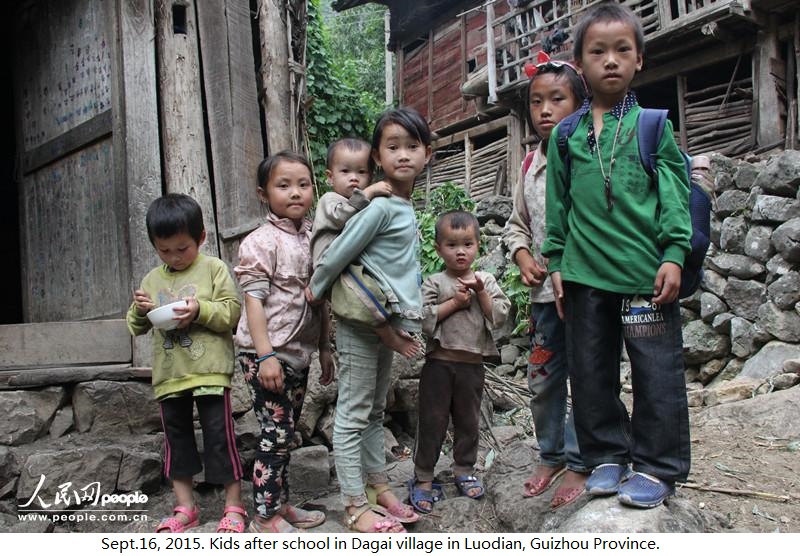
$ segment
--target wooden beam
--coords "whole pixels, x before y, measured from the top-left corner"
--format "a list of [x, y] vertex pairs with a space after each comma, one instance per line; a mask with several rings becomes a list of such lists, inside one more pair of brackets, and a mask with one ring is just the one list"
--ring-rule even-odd
[[[468, 80], [467, 59], [467, 19], [466, 14], [461, 14], [460, 19], [460, 54], [461, 76], [461, 86]], [[461, 108], [463, 112], [467, 107], [467, 100], [462, 94], [461, 101]]]
[[148, 379], [152, 376], [151, 369], [133, 367], [129, 364], [104, 365], [78, 366], [44, 368], [31, 368], [11, 370], [0, 370], [0, 390], [12, 390], [26, 388], [46, 387], [46, 386], [102, 380], [117, 381], [127, 381], [133, 379]]
[[687, 133], [686, 110], [686, 103], [687, 81], [685, 75], [682, 74], [677, 76], [677, 89], [678, 111], [680, 131], [680, 139], [681, 147], [685, 152], [687, 149]]
[[779, 45], [776, 30], [777, 26], [775, 17], [771, 15], [769, 28], [759, 31], [757, 35], [756, 58], [756, 70], [754, 74], [754, 81], [758, 83], [757, 108], [758, 113], [757, 140], [758, 145], [767, 145], [783, 139], [783, 126], [778, 108], [780, 101], [775, 81], [771, 71], [773, 60], [780, 58]]
[[464, 138], [464, 155], [465, 159], [464, 172], [464, 189], [469, 196], [471, 188], [472, 152], [472, 142], [469, 136], [467, 134]]
[[490, 2], [486, 7], [486, 43], [487, 65], [489, 88], [488, 103], [493, 104], [497, 102], [497, 84], [496, 61], [496, 57], [494, 31], [494, 4]]
[[0, 369], [10, 369], [28, 367], [61, 366], [116, 363], [129, 363], [131, 359], [131, 338], [125, 319], [112, 319], [91, 321], [31, 323], [0, 326]]
[[265, 154], [261, 131], [250, 15], [248, 0], [225, 0], [212, 2], [198, 2], [197, 6], [204, 89], [206, 99], [217, 224], [221, 241], [220, 250], [223, 259], [230, 264], [236, 264], [238, 253], [225, 241], [239, 236], [229, 231], [241, 228], [245, 222], [249, 232], [252, 228], [250, 222], [263, 221], [264, 211], [257, 195], [254, 171]]
[[673, 77], [678, 74], [690, 72], [708, 65], [752, 52], [754, 45], [750, 39], [744, 39], [738, 43], [714, 46], [697, 53], [690, 57], [677, 59], [671, 62], [643, 71], [636, 76], [632, 84], [633, 87], [639, 87], [655, 83]]
[[401, 107], [404, 103], [404, 74], [405, 54], [402, 46], [398, 46], [396, 49], [396, 74], [397, 92], [398, 102]]
[[[124, 204], [118, 207], [119, 214], [127, 214], [127, 256], [119, 258], [127, 265], [122, 272], [131, 279], [127, 291], [131, 291], [158, 262], [158, 258], [149, 240], [145, 226], [145, 214], [151, 202], [162, 194], [161, 170], [156, 77], [154, 12], [152, 0], [117, 0], [114, 5], [115, 53], [112, 71], [114, 85], [112, 89], [114, 130], [113, 138], [115, 182], [125, 189]], [[149, 364], [151, 347], [149, 338], [134, 339], [133, 360], [136, 365]]]
[[384, 41], [383, 46], [385, 78], [385, 102], [386, 106], [392, 106], [394, 102], [394, 89], [392, 65], [392, 52], [388, 49], [387, 45], [389, 41], [390, 33], [390, 10], [387, 8], [384, 13]]
[[156, 0], [156, 39], [158, 58], [161, 127], [164, 179], [167, 193], [182, 193], [193, 197], [202, 209], [206, 235], [203, 251], [214, 256], [219, 255], [212, 190], [205, 138], [197, 25], [194, 3], [186, 0]]
[[428, 111], [427, 118], [427, 122], [432, 122], [434, 118], [433, 91], [434, 85], [434, 72], [433, 68], [434, 64], [434, 44], [435, 38], [433, 29], [431, 29], [428, 34], [428, 77], [426, 90], [427, 92], [427, 107]]
[[432, 146], [434, 150], [450, 145], [454, 143], [463, 141], [465, 137], [472, 138], [501, 129], [508, 126], [509, 118], [510, 117], [506, 116], [459, 132], [441, 137], [433, 142]]
[[109, 109], [49, 141], [23, 154], [23, 173], [28, 174], [87, 145], [112, 134], [112, 110]]
[[287, 35], [287, 13], [285, 0], [258, 0], [258, 17], [260, 36], [262, 89], [260, 93], [265, 114], [268, 146], [268, 153], [273, 154], [285, 149], [297, 149], [295, 142], [296, 132], [291, 127], [291, 120], [288, 108], [291, 103], [290, 93], [289, 52], [289, 39]]
[[794, 64], [796, 76], [796, 85], [795, 89], [796, 95], [795, 101], [796, 124], [795, 141], [792, 148], [796, 148], [800, 145], [800, 141], [797, 140], [798, 135], [800, 135], [800, 11], [796, 11], [795, 14], [793, 30]]

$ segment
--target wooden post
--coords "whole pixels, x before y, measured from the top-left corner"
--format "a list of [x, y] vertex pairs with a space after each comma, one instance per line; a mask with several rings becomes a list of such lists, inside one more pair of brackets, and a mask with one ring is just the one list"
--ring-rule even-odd
[[486, 5], [487, 16], [486, 17], [486, 44], [487, 66], [488, 81], [489, 87], [488, 103], [493, 104], [497, 102], [497, 83], [495, 49], [494, 30], [493, 26], [494, 20], [494, 6], [491, 2]]
[[385, 102], [386, 106], [392, 106], [394, 101], [394, 90], [392, 64], [392, 53], [387, 47], [390, 37], [390, 11], [387, 7], [384, 14], [384, 39], [385, 77]]
[[677, 76], [678, 117], [679, 115], [680, 137], [681, 147], [684, 151], [688, 150], [687, 141], [687, 126], [685, 109], [687, 86], [687, 80], [685, 75], [681, 74]]
[[780, 102], [775, 81], [771, 73], [772, 61], [780, 58], [777, 25], [773, 15], [768, 28], [764, 31], [758, 31], [755, 56], [756, 60], [756, 71], [754, 75], [754, 87], [757, 91], [757, 105], [758, 117], [757, 140], [759, 146], [772, 145], [783, 138], [783, 128], [778, 107]]
[[471, 190], [472, 148], [472, 142], [469, 134], [465, 134], [464, 139], [465, 172], [464, 183], [464, 190], [469, 196]]
[[207, 238], [203, 251], [215, 256], [219, 254], [205, 139], [197, 32], [194, 4], [185, 0], [156, 0], [156, 37], [159, 64], [160, 108], [165, 183], [167, 192], [182, 193], [192, 196], [202, 207]]
[[287, 34], [287, 13], [285, 0], [258, 0], [258, 17], [260, 36], [262, 89], [260, 93], [265, 114], [268, 148], [270, 154], [286, 149], [296, 149], [295, 132], [291, 126], [291, 120], [288, 108], [291, 103], [289, 65], [289, 38]]
[[[467, 58], [467, 29], [468, 23], [466, 14], [462, 14], [459, 19], [460, 31], [460, 54], [461, 76], [461, 81], [460, 85], [463, 85], [466, 81], [468, 77]], [[461, 99], [461, 111], [466, 110], [467, 106], [467, 100], [462, 94]]]
[[[797, 139], [797, 135], [800, 134], [800, 11], [796, 11], [795, 14], [793, 34], [794, 56], [795, 62], [796, 84], [795, 91], [797, 96], [795, 100], [795, 110], [797, 118], [796, 124], [797, 126], [795, 138]], [[793, 148], [797, 148], [798, 145], [796, 140]]]
[[396, 73], [397, 95], [399, 105], [404, 105], [404, 69], [405, 57], [402, 45], [398, 44], [396, 48]]
[[434, 31], [432, 28], [428, 34], [428, 70], [427, 93], [427, 120], [429, 124], [433, 121], [434, 111], [433, 97], [434, 79], [433, 73], [434, 59], [434, 44], [435, 36]]
[[525, 117], [522, 111], [515, 109], [507, 120], [507, 132], [508, 136], [507, 151], [507, 162], [505, 176], [509, 176], [515, 180], [519, 173], [523, 159], [524, 148], [522, 143], [524, 132], [524, 125]]
[[[113, 145], [116, 182], [127, 189], [127, 202], [128, 240], [131, 280], [131, 286], [138, 285], [142, 279], [158, 262], [158, 258], [148, 238], [145, 226], [145, 214], [151, 202], [162, 194], [162, 182], [158, 122], [155, 116], [158, 112], [157, 99], [154, 14], [152, 0], [116, 0], [114, 8], [115, 38], [116, 51], [112, 68], [115, 85], [112, 89], [113, 101]], [[133, 366], [149, 366], [151, 358], [150, 338], [144, 336], [133, 339]]]
[[221, 257], [230, 264], [236, 263], [238, 251], [238, 237], [249, 232], [263, 222], [263, 211], [256, 192], [255, 171], [265, 152], [261, 132], [249, 6], [248, 0], [222, 0], [213, 2], [202, 1], [197, 3], [198, 21], [203, 72], [203, 80], [207, 109], [216, 212], [220, 238]]

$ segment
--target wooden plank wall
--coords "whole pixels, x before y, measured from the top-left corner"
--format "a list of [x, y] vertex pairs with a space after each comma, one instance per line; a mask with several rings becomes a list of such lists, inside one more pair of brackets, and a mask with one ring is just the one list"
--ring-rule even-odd
[[237, 261], [239, 239], [262, 224], [265, 212], [256, 193], [256, 169], [265, 154], [261, 134], [248, 0], [226, 0], [215, 2], [198, 2], [197, 6], [204, 86], [215, 187], [215, 197], [222, 258], [232, 265]]
[[159, 101], [164, 177], [167, 192], [187, 194], [195, 199], [202, 208], [206, 234], [206, 241], [202, 251], [215, 256], [219, 254], [211, 181], [205, 138], [200, 67], [200, 57], [194, 3], [186, 0], [156, 0], [156, 36], [159, 78]]
[[25, 321], [70, 320], [106, 317], [120, 314], [128, 296], [126, 215], [118, 210], [124, 202], [124, 191], [115, 186], [114, 156], [112, 146], [111, 92], [113, 51], [109, 23], [112, 19], [110, 4], [91, 0], [68, 0], [63, 2], [47, 1], [25, 4], [15, 15], [14, 90], [18, 145], [24, 161], [20, 178], [20, 220], [22, 224], [23, 312]]
[[[446, 128], [478, 114], [474, 102], [465, 102], [461, 94], [460, 88], [467, 73], [465, 69], [468, 60], [474, 59], [476, 68], [486, 65], [485, 32], [485, 11], [477, 10], [458, 18], [446, 18], [437, 25], [432, 34], [433, 50], [430, 50], [430, 38], [420, 45], [405, 51], [397, 60], [402, 62], [397, 76], [401, 93], [401, 103], [415, 108], [428, 119], [434, 131]], [[508, 11], [508, 6], [504, 3], [496, 8], [499, 14]]]
[[[124, 207], [120, 207], [119, 214], [127, 214], [128, 227], [127, 242], [129, 250], [127, 254], [130, 282], [125, 291], [130, 292], [159, 261], [146, 233], [145, 216], [151, 201], [162, 194], [162, 183], [158, 119], [154, 116], [158, 113], [154, 15], [152, 0], [117, 0], [112, 25], [115, 30], [116, 44], [114, 71], [114, 140], [116, 183], [127, 192]], [[141, 336], [133, 339], [133, 365], [138, 366], [148, 365], [151, 359], [151, 342], [149, 337]], [[131, 302], [128, 293], [124, 308]]]

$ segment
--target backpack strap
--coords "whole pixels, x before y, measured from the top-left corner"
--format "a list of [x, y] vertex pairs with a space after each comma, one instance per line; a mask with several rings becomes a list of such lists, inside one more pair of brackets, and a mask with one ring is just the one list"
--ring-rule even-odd
[[568, 148], [568, 141], [577, 128], [581, 118], [588, 110], [579, 109], [579, 110], [571, 114], [560, 121], [557, 127], [557, 146], [561, 157], [563, 161], [567, 162], [569, 157]]
[[640, 112], [637, 124], [637, 132], [640, 158], [645, 171], [652, 177], [654, 174], [656, 165], [657, 149], [660, 141], [663, 134], [668, 114], [668, 110], [643, 108]]
[[532, 163], [534, 156], [535, 151], [529, 151], [526, 156], [523, 162], [522, 168], [522, 172], [523, 180], [526, 175]]
[[586, 103], [576, 111], [561, 120], [556, 128], [557, 136], [557, 146], [560, 156], [568, 175], [570, 174], [571, 161], [568, 148], [568, 140], [574, 133], [581, 119], [590, 109], [590, 105]]

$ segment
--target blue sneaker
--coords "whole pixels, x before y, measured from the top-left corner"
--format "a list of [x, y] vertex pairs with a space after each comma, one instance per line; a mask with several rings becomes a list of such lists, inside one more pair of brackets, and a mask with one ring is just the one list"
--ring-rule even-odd
[[609, 463], [596, 466], [586, 482], [585, 488], [587, 493], [594, 496], [601, 495], [608, 495], [617, 493], [620, 487], [620, 484], [628, 472], [628, 467], [625, 465]]
[[626, 482], [620, 486], [618, 493], [618, 498], [621, 503], [625, 505], [640, 508], [653, 508], [661, 504], [668, 497], [674, 494], [674, 487], [666, 482], [647, 474], [639, 472], [634, 472]]

